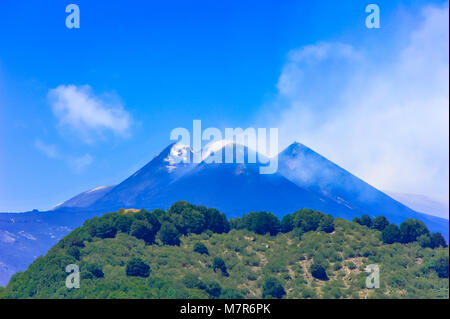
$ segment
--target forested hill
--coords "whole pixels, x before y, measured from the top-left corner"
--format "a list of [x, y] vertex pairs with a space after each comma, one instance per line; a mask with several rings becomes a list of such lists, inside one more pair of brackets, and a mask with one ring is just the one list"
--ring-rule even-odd
[[[217, 210], [178, 201], [168, 211], [121, 210], [87, 221], [60, 241], [44, 256], [39, 257], [26, 271], [15, 274], [6, 288], [0, 287], [0, 298], [300, 298], [449, 298], [448, 272], [449, 254], [447, 245], [440, 234], [431, 234], [421, 221], [409, 219], [398, 226], [391, 224], [383, 215], [372, 220], [368, 215], [350, 222], [316, 211], [303, 209], [285, 216], [281, 221], [273, 214], [264, 212], [250, 213], [240, 218], [229, 220]], [[80, 269], [80, 288], [67, 289], [66, 284], [66, 266], [75, 263]], [[366, 288], [366, 266], [376, 264], [380, 271], [380, 288], [370, 289]]]

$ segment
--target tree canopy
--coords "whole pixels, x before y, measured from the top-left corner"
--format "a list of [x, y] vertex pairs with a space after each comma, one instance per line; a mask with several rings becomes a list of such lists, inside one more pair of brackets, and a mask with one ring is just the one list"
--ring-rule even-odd
[[263, 288], [262, 297], [265, 298], [275, 298], [279, 299], [284, 298], [282, 297], [286, 295], [286, 292], [283, 287], [279, 280], [276, 278], [274, 278], [270, 277], [272, 278], [268, 278], [264, 281]]
[[127, 276], [148, 277], [151, 271], [151, 267], [139, 258], [133, 258], [127, 263], [126, 268], [126, 274]]

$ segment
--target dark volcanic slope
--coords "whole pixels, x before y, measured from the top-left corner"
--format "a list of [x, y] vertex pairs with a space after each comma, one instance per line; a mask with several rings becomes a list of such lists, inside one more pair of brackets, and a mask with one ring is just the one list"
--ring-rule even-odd
[[307, 147], [299, 143], [294, 143], [279, 154], [279, 172], [297, 185], [341, 205], [347, 207], [353, 212], [351, 216], [341, 215], [340, 211], [332, 212], [334, 216], [347, 218], [367, 214], [373, 217], [380, 215], [384, 215], [392, 222], [398, 224], [407, 218], [416, 218], [421, 220], [427, 224], [430, 230], [440, 232], [448, 239], [449, 230], [448, 227], [448, 220], [432, 216], [419, 213], [413, 210], [390, 197]]

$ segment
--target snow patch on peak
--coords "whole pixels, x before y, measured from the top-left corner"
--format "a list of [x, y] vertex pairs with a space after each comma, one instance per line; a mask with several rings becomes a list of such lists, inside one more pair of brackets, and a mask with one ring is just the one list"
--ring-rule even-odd
[[53, 209], [55, 209], [64, 204], [64, 202], [60, 202], [62, 203], [59, 203], [52, 208]]
[[204, 160], [214, 153], [229, 145], [235, 143], [231, 140], [224, 140], [215, 141], [208, 144], [203, 148], [202, 153], [202, 160]]
[[[89, 193], [104, 189], [108, 187], [109, 186], [101, 186], [97, 187], [87, 191], [86, 193]], [[56, 205], [58, 206], [61, 204]]]
[[169, 155], [164, 159], [164, 161], [169, 163], [170, 164], [166, 167], [171, 171], [176, 168], [175, 164], [184, 163], [189, 163], [191, 159], [191, 155], [192, 151], [190, 147], [181, 143], [176, 143], [171, 147]]

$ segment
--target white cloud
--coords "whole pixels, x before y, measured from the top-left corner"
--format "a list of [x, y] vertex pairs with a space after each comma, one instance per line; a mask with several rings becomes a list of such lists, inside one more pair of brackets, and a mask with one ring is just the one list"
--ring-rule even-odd
[[422, 10], [422, 15], [399, 43], [406, 43], [391, 53], [391, 58], [382, 61], [372, 58], [370, 53], [345, 44], [335, 43], [321, 43], [292, 51], [279, 79], [278, 86], [279, 93], [274, 103], [269, 107], [277, 109], [265, 113], [265, 120], [273, 127], [279, 127], [282, 147], [296, 140], [304, 143], [378, 188], [392, 190], [397, 192], [422, 194], [448, 202], [449, 184], [449, 32], [449, 11], [447, 3], [444, 7], [427, 7]]
[[124, 108], [122, 104], [118, 98], [112, 94], [105, 94], [97, 97], [89, 86], [61, 85], [56, 88], [49, 91], [49, 97], [53, 112], [58, 119], [60, 124], [64, 126], [68, 126], [80, 133], [84, 136], [87, 142], [91, 142], [94, 135], [99, 135], [106, 131], [111, 131], [118, 135], [126, 135], [131, 124], [131, 116]]
[[89, 154], [85, 154], [81, 156], [76, 156], [66, 155], [60, 152], [55, 145], [46, 143], [40, 140], [41, 139], [36, 139], [34, 144], [35, 148], [46, 156], [51, 159], [63, 160], [67, 163], [70, 169], [76, 173], [80, 173], [86, 169], [93, 161], [93, 157]]

